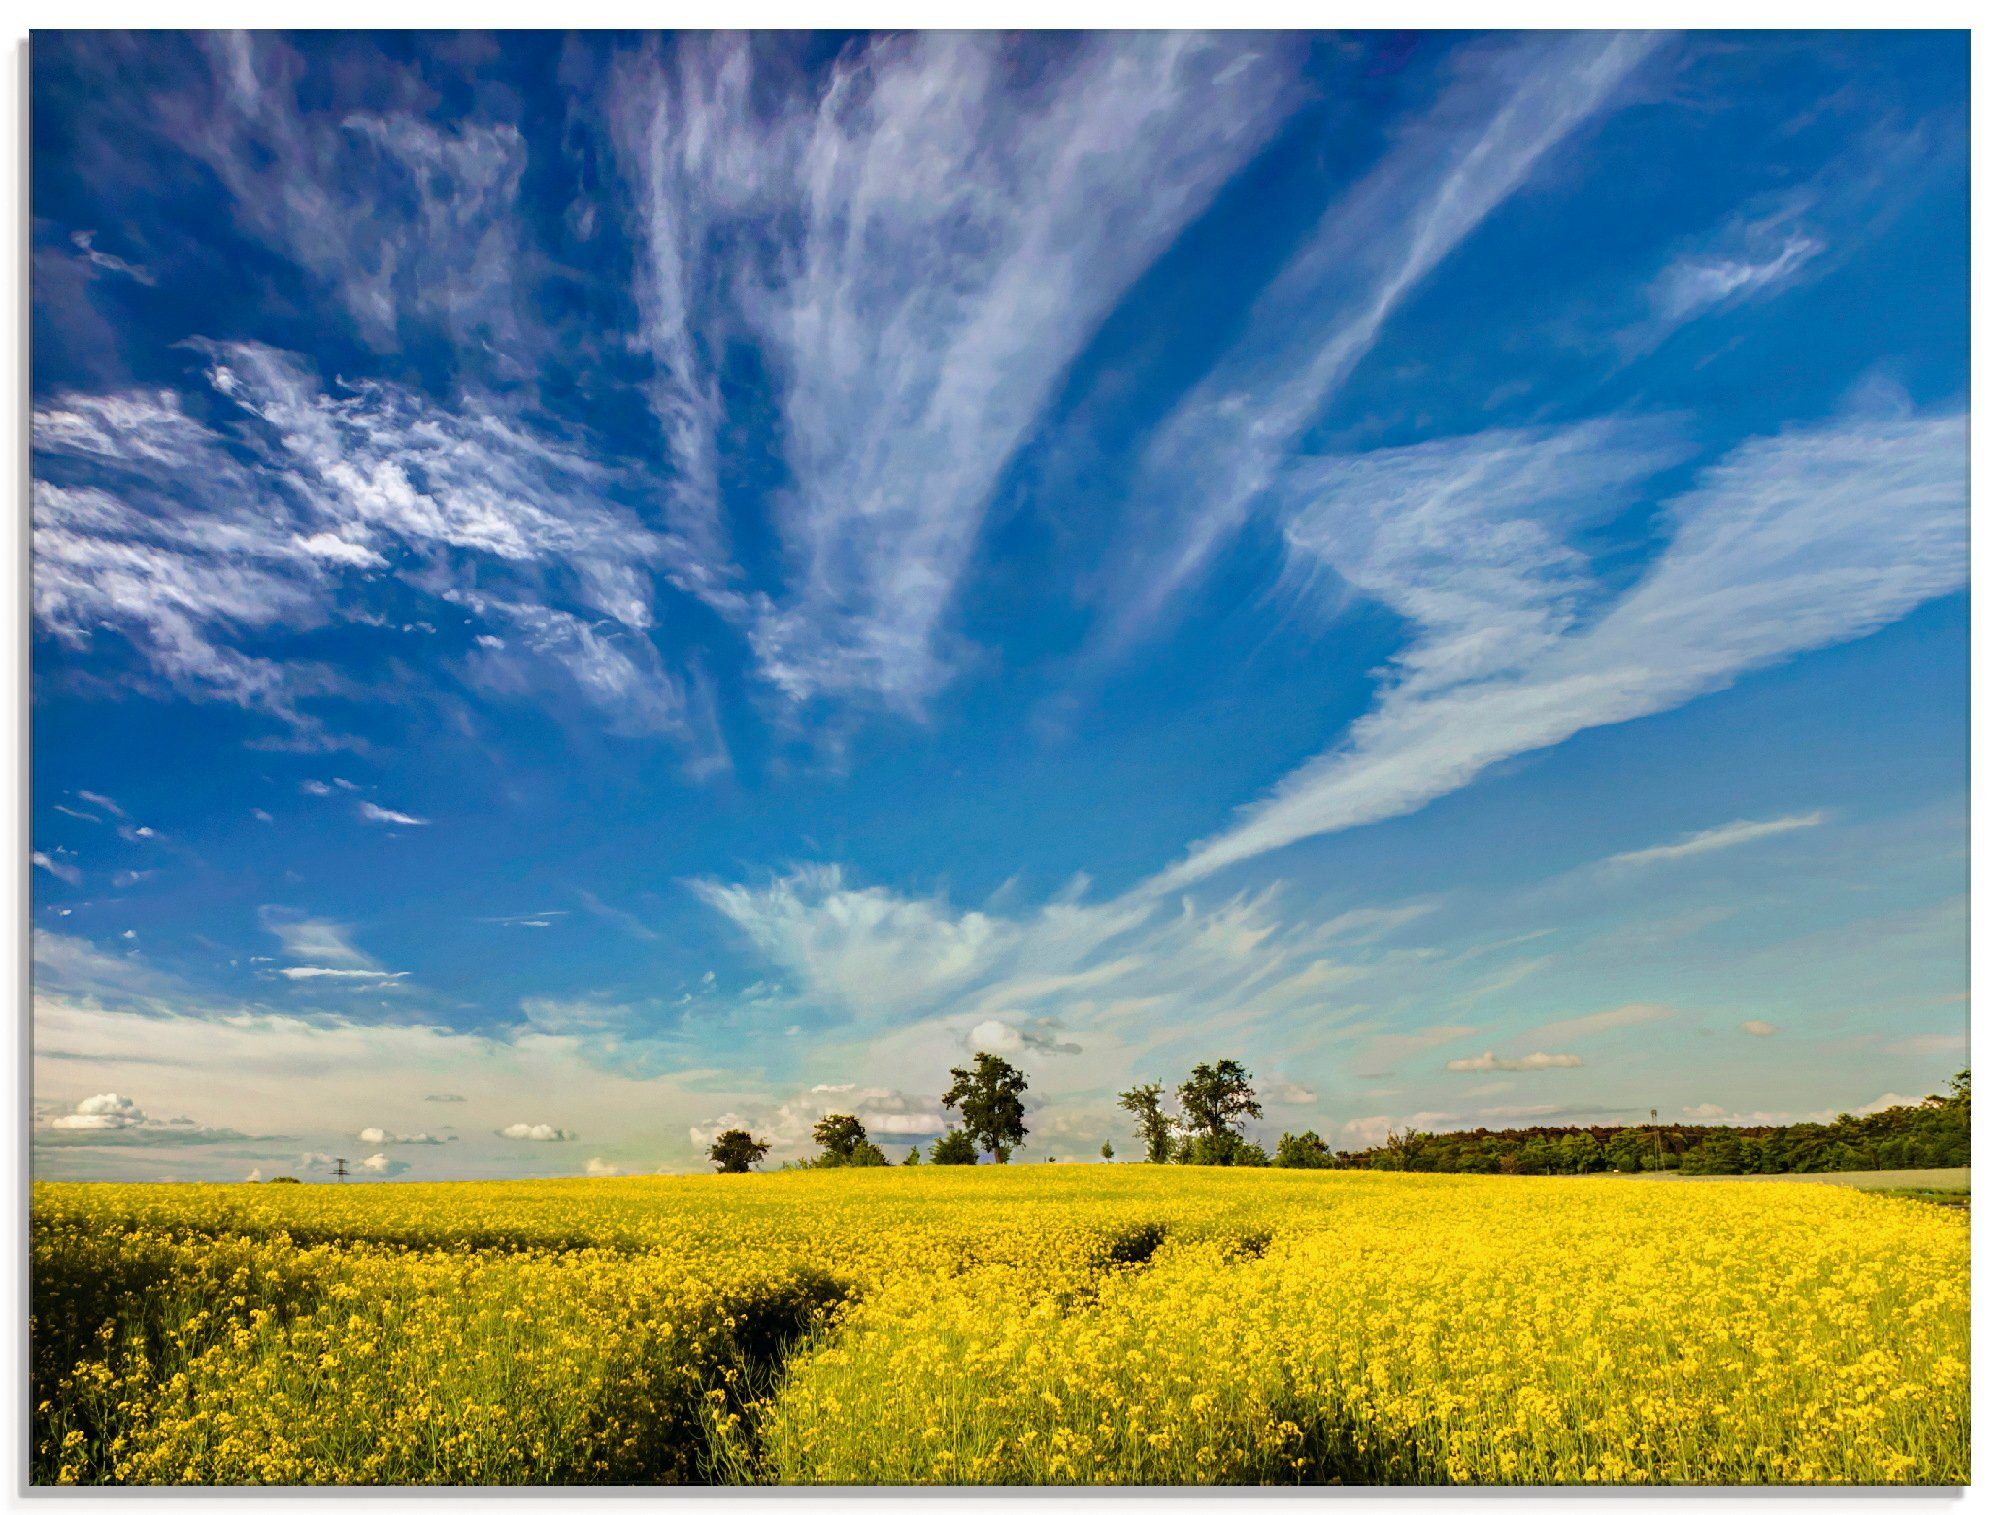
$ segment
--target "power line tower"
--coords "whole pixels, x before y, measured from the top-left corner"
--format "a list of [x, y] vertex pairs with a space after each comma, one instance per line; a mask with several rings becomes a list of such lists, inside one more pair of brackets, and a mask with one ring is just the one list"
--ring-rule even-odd
[[1656, 1163], [1655, 1172], [1664, 1171], [1662, 1138], [1658, 1123], [1658, 1111], [1655, 1107], [1648, 1111], [1654, 1128], [1656, 1152]]
[[335, 1175], [337, 1182], [344, 1182], [348, 1174], [347, 1160], [343, 1157], [336, 1157], [335, 1162]]

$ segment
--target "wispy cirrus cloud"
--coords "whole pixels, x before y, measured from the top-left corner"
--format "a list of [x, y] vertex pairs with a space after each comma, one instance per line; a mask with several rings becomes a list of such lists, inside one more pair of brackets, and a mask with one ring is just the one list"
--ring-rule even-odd
[[[771, 506], [784, 558], [785, 588], [749, 601], [751, 639], [764, 676], [791, 698], [866, 697], [909, 710], [946, 676], [939, 629], [985, 519], [996, 481], [1067, 367], [1121, 295], [1264, 141], [1297, 98], [1295, 46], [1284, 40], [1140, 33], [1040, 40], [932, 33], [885, 38], [851, 49], [815, 79], [774, 48], [744, 39], [684, 39], [671, 53], [636, 56], [615, 72], [611, 111], [641, 242], [639, 305], [657, 371], [654, 402], [678, 468], [681, 515], [715, 534], [715, 445], [724, 416], [716, 374], [725, 333], [748, 332], [773, 376], [789, 486]], [[706, 306], [718, 292], [732, 302], [728, 322]]]
[[150, 100], [149, 123], [209, 168], [226, 191], [235, 220], [249, 235], [309, 272], [334, 294], [362, 337], [377, 350], [391, 350], [422, 329], [450, 337], [461, 362], [486, 361], [504, 378], [520, 377], [531, 354], [535, 327], [523, 318], [524, 284], [534, 271], [516, 202], [526, 163], [525, 139], [513, 122], [473, 117], [441, 122], [429, 118], [436, 99], [417, 71], [385, 66], [381, 59], [350, 88], [339, 77], [317, 72], [308, 85], [306, 61], [285, 39], [270, 33], [215, 32], [193, 38], [201, 66], [176, 72], [173, 85]]
[[152, 271], [143, 266], [120, 257], [96, 246], [97, 232], [83, 228], [71, 233], [71, 242], [76, 250], [76, 256], [97, 269], [122, 275], [150, 288], [158, 282]]
[[1582, 1067], [1582, 1059], [1576, 1054], [1539, 1051], [1504, 1057], [1490, 1050], [1479, 1055], [1449, 1060], [1445, 1065], [1445, 1071], [1455, 1073], [1514, 1072], [1533, 1072]]
[[[1964, 585], [1968, 564], [1965, 511], [1967, 420], [1963, 413], [1842, 417], [1742, 443], [1665, 507], [1669, 538], [1639, 581], [1590, 621], [1511, 642], [1471, 677], [1437, 680], [1420, 660], [1411, 680], [1393, 682], [1373, 710], [1351, 727], [1345, 742], [1299, 769], [1154, 881], [1154, 888], [1173, 889], [1301, 839], [1404, 815], [1466, 785], [1502, 759], [1552, 746], [1578, 732], [1670, 709], [1798, 653], [1863, 636]], [[1337, 472], [1315, 468], [1308, 488], [1339, 488]], [[1546, 553], [1538, 532], [1528, 529], [1531, 562]]]
[[1794, 282], [1810, 262], [1826, 250], [1824, 241], [1803, 231], [1765, 223], [1728, 228], [1718, 245], [1678, 256], [1658, 273], [1648, 292], [1653, 317], [1643, 333], [1646, 342], [1657, 342], [1671, 331], [1711, 311], [1777, 293]]
[[430, 820], [363, 800], [356, 809], [362, 820], [373, 823], [401, 827], [422, 827], [431, 824]]
[[414, 590], [448, 623], [473, 618], [487, 626], [461, 663], [439, 660], [464, 682], [507, 697], [536, 694], [543, 669], [564, 680], [613, 730], [682, 736], [693, 747], [714, 749], [714, 723], [653, 645], [655, 573], [684, 550], [614, 499], [634, 483], [616, 468], [489, 410], [448, 410], [394, 383], [357, 383], [329, 393], [300, 357], [255, 344], [202, 344], [209, 383], [231, 423], [224, 431], [195, 416], [172, 390], [61, 396], [35, 411], [35, 610], [46, 630], [80, 648], [107, 629], [128, 639], [154, 672], [184, 693], [264, 710], [302, 733], [320, 729], [304, 702], [358, 693], [350, 679], [298, 655], [272, 656], [261, 644], [339, 624], [390, 625], [375, 607]]
[[1629, 868], [1674, 861], [1747, 844], [1769, 837], [1820, 826], [1826, 818], [1824, 812], [1816, 811], [1762, 821], [1738, 820], [1690, 834], [1675, 842], [1613, 855], [1603, 861], [1606, 867]]
[[1152, 626], [1282, 475], [1301, 435], [1376, 344], [1393, 313], [1560, 145], [1611, 105], [1620, 87], [1657, 47], [1657, 38], [1637, 32], [1538, 37], [1467, 50], [1457, 62], [1457, 75], [1422, 119], [1405, 124], [1385, 158], [1326, 212], [1311, 236], [1259, 298], [1242, 339], [1186, 397], [1151, 440], [1133, 490], [1133, 538], [1105, 590], [1108, 609], [1091, 656], [1098, 663], [1119, 656]]

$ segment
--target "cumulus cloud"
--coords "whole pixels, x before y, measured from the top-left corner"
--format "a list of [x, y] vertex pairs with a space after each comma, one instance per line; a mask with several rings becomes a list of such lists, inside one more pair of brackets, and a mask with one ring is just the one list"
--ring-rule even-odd
[[1017, 1025], [995, 1019], [985, 1019], [976, 1024], [966, 1035], [965, 1044], [968, 1051], [1008, 1055], [1031, 1051], [1046, 1054], [1080, 1054], [1083, 1049], [1078, 1043], [1061, 1040], [1059, 1024], [1051, 1020], [1031, 1022], [1025, 1025]]
[[509, 1140], [540, 1142], [562, 1142], [576, 1139], [575, 1133], [544, 1123], [516, 1122], [497, 1130], [495, 1134]]
[[625, 1169], [600, 1157], [592, 1156], [585, 1161], [584, 1170], [586, 1176], [599, 1177], [623, 1176]]
[[184, 1116], [163, 1118], [149, 1117], [131, 1097], [116, 1093], [103, 1093], [82, 1098], [70, 1111], [50, 1118], [34, 1135], [37, 1146], [106, 1145], [160, 1147], [232, 1142], [243, 1140], [242, 1132], [204, 1125]]
[[1306, 1085], [1282, 1078], [1265, 1078], [1257, 1081], [1256, 1088], [1262, 1097], [1276, 1104], [1289, 1105], [1310, 1105], [1318, 1102], [1319, 1096], [1317, 1092]]
[[384, 1177], [394, 1176], [411, 1170], [411, 1164], [390, 1158], [386, 1152], [377, 1152], [360, 1161], [358, 1166], [361, 1171]]
[[439, 1145], [456, 1138], [442, 1137], [422, 1132], [411, 1134], [398, 1134], [379, 1127], [362, 1128], [356, 1139], [366, 1144], [382, 1146], [391, 1145]]
[[1564, 1053], [1534, 1052], [1515, 1057], [1502, 1057], [1490, 1050], [1476, 1056], [1449, 1060], [1445, 1066], [1446, 1071], [1455, 1073], [1502, 1072], [1525, 1072], [1582, 1067], [1582, 1059], [1574, 1054]]
[[57, 1117], [49, 1123], [53, 1128], [61, 1130], [115, 1130], [144, 1124], [145, 1117], [132, 1100], [115, 1092], [88, 1097], [80, 1102], [72, 1113]]
[[769, 1141], [778, 1155], [787, 1156], [809, 1149], [813, 1126], [827, 1114], [851, 1114], [860, 1120], [872, 1138], [897, 1137], [919, 1138], [943, 1133], [947, 1126], [936, 1100], [915, 1100], [896, 1089], [843, 1083], [816, 1085], [750, 1117], [733, 1110], [690, 1127], [689, 1138], [698, 1149], [705, 1149], [723, 1130], [747, 1129], [760, 1139]]

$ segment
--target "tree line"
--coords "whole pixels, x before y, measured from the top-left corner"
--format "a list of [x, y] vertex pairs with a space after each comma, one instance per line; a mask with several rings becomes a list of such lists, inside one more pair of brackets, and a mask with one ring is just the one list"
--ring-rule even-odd
[[[1669, 1170], [1692, 1174], [1788, 1173], [1965, 1166], [1970, 1163], [1970, 1071], [1955, 1076], [1946, 1093], [1863, 1116], [1843, 1115], [1828, 1123], [1801, 1122], [1783, 1126], [1622, 1125], [1390, 1132], [1379, 1145], [1337, 1152], [1315, 1131], [1284, 1132], [1269, 1153], [1243, 1132], [1264, 1113], [1248, 1069], [1234, 1059], [1198, 1064], [1176, 1088], [1174, 1109], [1161, 1082], [1143, 1082], [1117, 1096], [1118, 1106], [1130, 1117], [1145, 1160], [1156, 1164], [1548, 1175]], [[1001, 1164], [1026, 1140], [1026, 1075], [1004, 1058], [981, 1051], [969, 1068], [954, 1067], [942, 1102], [960, 1121], [930, 1143], [928, 1160], [935, 1165], [972, 1165], [984, 1155]], [[830, 1113], [812, 1129], [817, 1154], [785, 1165], [791, 1168], [885, 1167], [889, 1159], [855, 1114]], [[721, 1173], [747, 1173], [768, 1155], [771, 1144], [738, 1127], [717, 1134], [707, 1155]], [[924, 1163], [924, 1148], [912, 1146], [904, 1165]], [[1108, 1140], [1100, 1150], [1107, 1161], [1116, 1155]]]
[[1971, 1159], [1971, 1073], [1966, 1069], [1950, 1080], [1947, 1092], [1866, 1115], [1842, 1115], [1831, 1121], [1762, 1126], [1725, 1126], [1679, 1123], [1640, 1126], [1536, 1127], [1499, 1130], [1393, 1133], [1376, 1147], [1335, 1154], [1337, 1166], [1397, 1171], [1552, 1175], [1609, 1172], [1676, 1171], [1690, 1175], [1771, 1174], [1969, 1166]]

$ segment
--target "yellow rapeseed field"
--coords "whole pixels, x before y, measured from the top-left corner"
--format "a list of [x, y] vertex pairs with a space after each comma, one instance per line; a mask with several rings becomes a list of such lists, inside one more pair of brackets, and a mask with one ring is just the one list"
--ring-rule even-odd
[[1969, 1476], [1969, 1246], [1964, 1216], [1888, 1197], [1822, 1186], [1050, 1165], [432, 1185], [168, 1186], [38, 1185], [33, 1194], [35, 1473], [38, 1482], [471, 1484], [652, 1483], [1963, 1483]]

